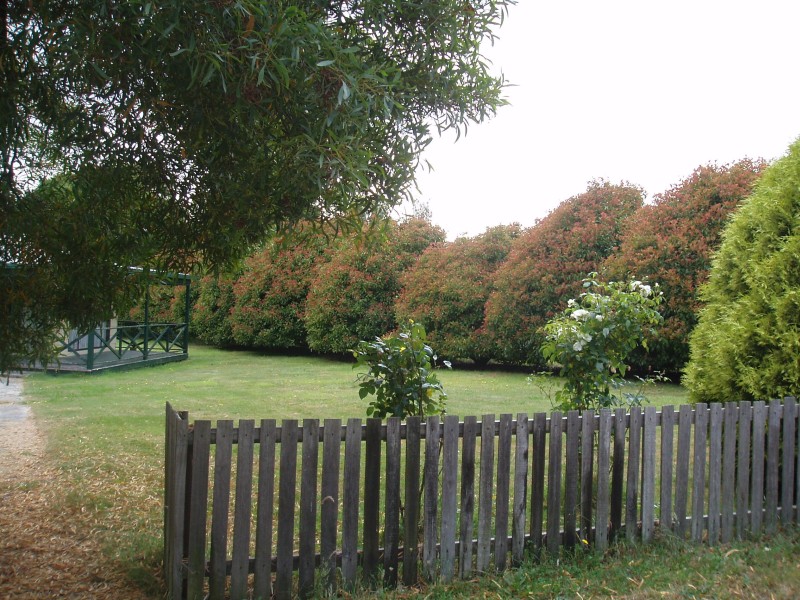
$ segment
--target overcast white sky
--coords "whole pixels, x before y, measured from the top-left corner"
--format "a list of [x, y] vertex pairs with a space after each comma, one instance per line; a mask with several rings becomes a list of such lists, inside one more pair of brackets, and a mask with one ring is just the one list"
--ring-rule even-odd
[[450, 133], [434, 141], [422, 157], [432, 163], [435, 171], [418, 173], [419, 199], [429, 204], [434, 222], [447, 230], [449, 238], [480, 233], [487, 227], [516, 221], [528, 227], [564, 200], [585, 190], [589, 179], [627, 180], [644, 188], [650, 197], [683, 180], [699, 165], [714, 162], [722, 164], [746, 157], [779, 158], [800, 134], [800, 53], [797, 48], [800, 4], [797, 0], [692, 0], [649, 1], [595, 0], [521, 0], [511, 8], [494, 47], [486, 48], [496, 73], [502, 71], [513, 86], [505, 93], [512, 105], [501, 108], [494, 119], [472, 127], [457, 143]]

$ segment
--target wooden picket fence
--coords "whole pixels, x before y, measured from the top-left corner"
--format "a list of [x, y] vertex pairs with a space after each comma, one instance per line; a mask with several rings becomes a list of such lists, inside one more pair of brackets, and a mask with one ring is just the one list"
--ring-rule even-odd
[[414, 584], [421, 577], [445, 581], [520, 563], [526, 555], [580, 547], [604, 549], [618, 536], [648, 543], [658, 528], [708, 544], [775, 531], [779, 525], [797, 521], [800, 477], [798, 406], [792, 397], [782, 401], [666, 407], [657, 412], [655, 407], [546, 414], [467, 417], [388, 419], [304, 421], [240, 420], [237, 429], [230, 420], [190, 422], [167, 403], [164, 535], [166, 579], [170, 598], [305, 598], [319, 589], [368, 585]]

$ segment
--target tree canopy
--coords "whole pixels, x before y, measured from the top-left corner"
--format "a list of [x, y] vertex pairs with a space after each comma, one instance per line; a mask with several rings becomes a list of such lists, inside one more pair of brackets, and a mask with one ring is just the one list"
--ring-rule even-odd
[[407, 196], [421, 151], [430, 140], [432, 128], [459, 130], [492, 114], [501, 103], [502, 80], [489, 74], [479, 44], [493, 36], [512, 0], [421, 2], [374, 0], [329, 1], [321, 0], [183, 0], [112, 2], [105, 0], [36, 2], [11, 0], [0, 7], [0, 249], [4, 290], [0, 369], [7, 369], [33, 350], [59, 322], [90, 325], [130, 298], [128, 265], [164, 271], [184, 270], [201, 260], [216, 266], [243, 255], [251, 243], [301, 220], [356, 220], [365, 214], [381, 214]]

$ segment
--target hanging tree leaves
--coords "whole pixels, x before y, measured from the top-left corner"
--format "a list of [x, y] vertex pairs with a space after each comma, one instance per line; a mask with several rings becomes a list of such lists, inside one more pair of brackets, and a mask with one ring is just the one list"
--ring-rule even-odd
[[0, 5], [0, 268], [4, 291], [0, 327], [0, 370], [4, 371], [30, 356], [41, 358], [54, 329], [61, 323], [88, 326], [122, 306], [140, 283], [126, 274], [129, 264], [162, 271], [190, 269], [199, 260], [218, 266], [243, 255], [251, 244], [302, 219], [318, 222], [334, 220], [355, 226], [364, 214], [380, 214], [407, 197], [420, 153], [430, 140], [431, 128], [459, 130], [494, 113], [501, 103], [502, 80], [489, 75], [479, 47], [501, 22], [511, 0], [414, 2], [375, 0], [340, 2], [317, 0], [162, 1], [58, 0], [39, 2], [11, 0]]

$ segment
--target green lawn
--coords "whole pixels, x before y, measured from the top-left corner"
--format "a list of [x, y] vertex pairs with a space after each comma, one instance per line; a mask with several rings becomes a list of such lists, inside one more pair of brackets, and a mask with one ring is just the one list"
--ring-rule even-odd
[[[194, 346], [189, 361], [149, 368], [95, 375], [66, 374], [58, 375], [33, 374], [26, 379], [26, 389], [38, 421], [47, 434], [49, 457], [62, 472], [63, 500], [86, 510], [94, 533], [101, 535], [109, 555], [137, 581], [154, 595], [158, 590], [156, 575], [161, 551], [161, 481], [163, 465], [164, 405], [168, 401], [180, 410], [188, 410], [193, 419], [244, 418], [333, 418], [364, 417], [366, 403], [357, 397], [356, 372], [349, 363], [313, 357], [283, 357]], [[458, 416], [547, 411], [551, 405], [544, 388], [558, 384], [555, 377], [531, 384], [524, 372], [455, 370], [439, 373], [448, 397], [448, 412]], [[685, 391], [676, 385], [660, 385], [650, 391], [654, 404], [679, 404], [687, 399]]]

